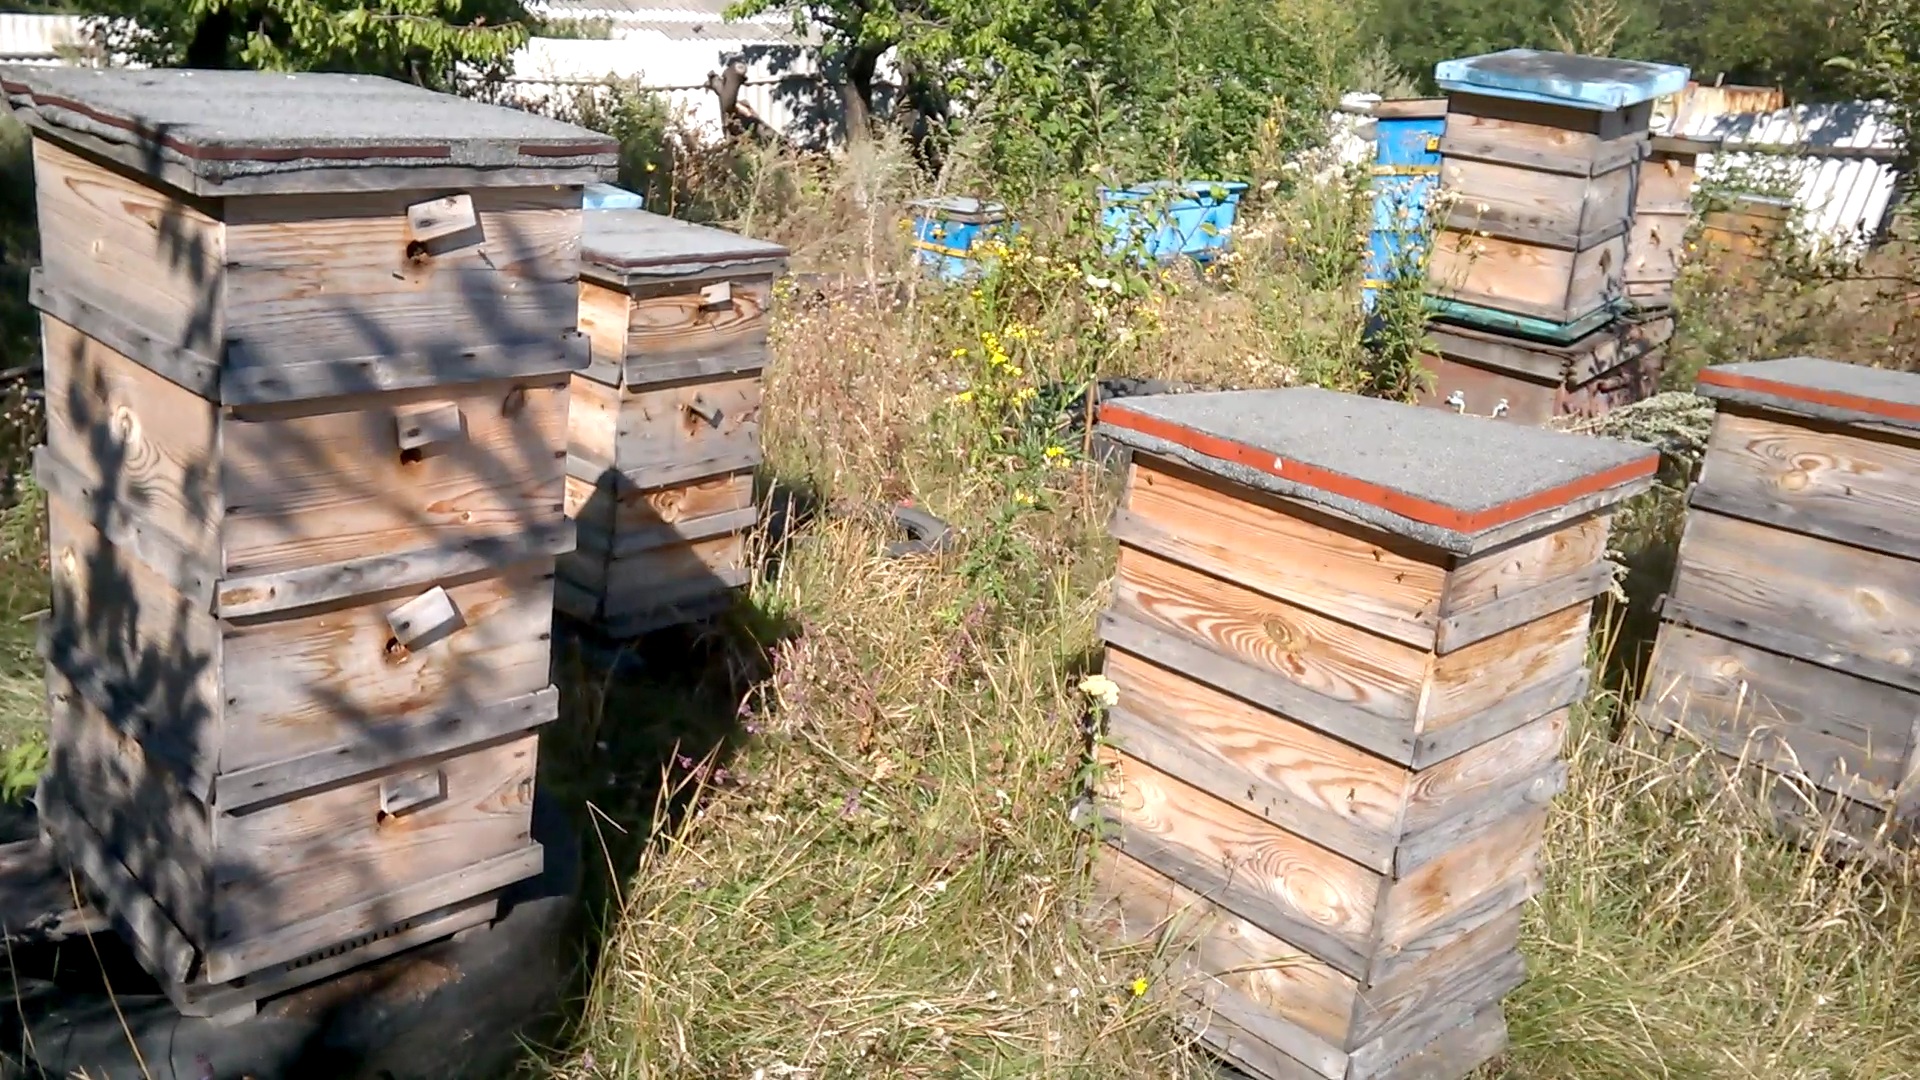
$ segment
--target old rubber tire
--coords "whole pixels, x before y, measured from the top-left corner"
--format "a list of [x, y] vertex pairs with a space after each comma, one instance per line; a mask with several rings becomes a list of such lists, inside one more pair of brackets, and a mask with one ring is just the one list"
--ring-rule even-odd
[[907, 534], [908, 539], [889, 544], [886, 550], [887, 558], [900, 558], [916, 555], [933, 555], [942, 554], [950, 550], [954, 540], [951, 528], [942, 520], [916, 507], [906, 504], [897, 504], [887, 509], [888, 517]]
[[[578, 838], [562, 811], [543, 798], [535, 803], [535, 834], [546, 850], [543, 874], [510, 890], [502, 918], [470, 935], [419, 948], [263, 1003], [257, 1016], [225, 1028], [182, 1016], [159, 994], [118, 998], [119, 1014], [103, 994], [78, 995], [41, 983], [20, 1004], [32, 1037], [33, 1058], [45, 1076], [141, 1076], [125, 1032], [132, 1031], [151, 1080], [482, 1080], [507, 1074], [523, 1054], [522, 1034], [535, 1038], [559, 1005], [581, 878]], [[101, 949], [121, 947], [103, 938]]]

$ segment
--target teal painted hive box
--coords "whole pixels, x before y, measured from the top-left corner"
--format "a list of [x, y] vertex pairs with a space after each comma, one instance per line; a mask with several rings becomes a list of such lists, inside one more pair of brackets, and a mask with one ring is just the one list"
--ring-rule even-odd
[[1112, 254], [1128, 253], [1145, 262], [1163, 262], [1186, 256], [1205, 263], [1228, 249], [1240, 199], [1247, 186], [1242, 182], [1204, 180], [1186, 181], [1158, 180], [1120, 188], [1102, 188], [1099, 193], [1103, 227], [1109, 235], [1107, 250]]
[[957, 281], [982, 273], [985, 267], [973, 249], [984, 240], [997, 237], [1010, 237], [1017, 232], [1017, 224], [1008, 222], [1005, 205], [969, 197], [951, 196], [919, 200], [911, 204], [914, 211], [914, 246], [920, 263], [944, 280]]
[[1435, 67], [1435, 79], [1449, 97], [1441, 144], [1441, 181], [1449, 205], [1429, 263], [1429, 290], [1465, 319], [1484, 309], [1504, 321], [1523, 320], [1550, 336], [1576, 337], [1577, 329], [1623, 302], [1630, 226], [1640, 165], [1649, 152], [1652, 101], [1684, 88], [1690, 73], [1684, 66], [1519, 49], [1443, 62]]
[[1444, 130], [1446, 108], [1444, 98], [1378, 102], [1373, 111], [1376, 132], [1374, 162], [1372, 166], [1373, 217], [1362, 297], [1364, 310], [1373, 311], [1378, 291], [1407, 275], [1424, 270], [1424, 232], [1428, 208], [1438, 183], [1441, 158], [1438, 149]]

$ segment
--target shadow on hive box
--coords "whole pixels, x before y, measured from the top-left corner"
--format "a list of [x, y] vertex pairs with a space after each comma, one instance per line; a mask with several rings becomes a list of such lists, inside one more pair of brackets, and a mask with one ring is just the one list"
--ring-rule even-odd
[[[490, 1039], [515, 1028], [508, 997], [483, 1016], [464, 988], [511, 969], [513, 992], [547, 992], [526, 949], [556, 947], [559, 925], [524, 898], [549, 895], [573, 855], [534, 821], [539, 729], [560, 712], [550, 664], [556, 559], [575, 545], [566, 505], [569, 380], [592, 359], [577, 326], [581, 188], [613, 165], [612, 141], [573, 126], [363, 76], [4, 68], [0, 86], [32, 131], [43, 251], [32, 289], [44, 335], [48, 436], [34, 467], [48, 500], [52, 604], [42, 629], [51, 719], [50, 764], [37, 796], [41, 826], [163, 996], [140, 1015], [148, 1070], [206, 1028], [177, 1014], [217, 1018], [227, 1036], [206, 1035], [215, 1075], [351, 1075], [274, 1049], [376, 1045], [394, 1076], [409, 1075], [408, 1050], [430, 1051], [434, 1067], [455, 1059], [452, 1017]], [[106, 1049], [47, 996], [30, 1021], [39, 1051], [89, 1068]], [[437, 950], [343, 976], [348, 969], [421, 946]], [[336, 987], [357, 987], [347, 1005], [322, 1001]], [[223, 1060], [258, 1043], [254, 1065]]]

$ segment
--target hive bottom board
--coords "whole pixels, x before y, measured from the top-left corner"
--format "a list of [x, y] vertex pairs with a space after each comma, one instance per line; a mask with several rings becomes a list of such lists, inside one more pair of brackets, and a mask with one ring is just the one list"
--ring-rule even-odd
[[1496, 416], [1519, 424], [1540, 425], [1557, 416], [1591, 416], [1642, 400], [1657, 392], [1673, 325], [1672, 319], [1655, 317], [1642, 320], [1620, 320], [1566, 346], [1524, 340], [1466, 326], [1435, 324], [1428, 330], [1433, 349], [1420, 357], [1434, 379], [1417, 403], [1428, 406], [1450, 408], [1473, 415]]

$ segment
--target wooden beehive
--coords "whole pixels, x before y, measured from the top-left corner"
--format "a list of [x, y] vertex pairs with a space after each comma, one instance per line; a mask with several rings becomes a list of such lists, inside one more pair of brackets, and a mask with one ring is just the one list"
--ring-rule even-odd
[[491, 893], [540, 870], [542, 849], [529, 836], [537, 728], [557, 711], [548, 671], [555, 557], [573, 546], [563, 509], [568, 379], [589, 357], [575, 326], [581, 186], [613, 161], [611, 141], [580, 128], [372, 77], [34, 68], [0, 73], [10, 105], [32, 128], [42, 255], [31, 289], [43, 329], [48, 434], [34, 467], [48, 495], [52, 607], [43, 629], [52, 724], [51, 763], [38, 800], [44, 823], [184, 1011], [223, 1011], [339, 967], [343, 954], [374, 955], [488, 918]]
[[1638, 715], [1657, 733], [1679, 733], [1745, 763], [1791, 779], [1816, 797], [1810, 803], [1777, 786], [1781, 809], [1794, 818], [1833, 813], [1845, 834], [1866, 845], [1889, 820], [1897, 837], [1910, 840], [1915, 822], [1915, 717], [1920, 715], [1920, 481], [1920, 376], [1813, 359], [1794, 358], [1708, 368], [1700, 375], [1697, 391], [1717, 401], [1717, 414], [1695, 488]]
[[1562, 415], [1592, 416], [1645, 398], [1655, 393], [1675, 324], [1669, 315], [1642, 319], [1617, 319], [1569, 345], [1556, 345], [1445, 322], [1430, 323], [1426, 333], [1433, 347], [1421, 357], [1433, 380], [1417, 400], [1419, 404], [1537, 426]]
[[1132, 449], [1125, 500], [1111, 527], [1121, 546], [1114, 602], [1101, 621], [1106, 674], [1119, 688], [1099, 745], [1098, 818], [1105, 833], [1092, 921], [1110, 939], [1166, 948], [1170, 967], [1151, 981], [1177, 996], [1204, 1037], [1262, 1080], [1463, 1077], [1504, 1042], [1501, 1000], [1525, 975], [1516, 947], [1521, 903], [1535, 890], [1546, 804], [1565, 782], [1560, 753], [1571, 707], [1583, 696], [1590, 603], [1612, 580], [1605, 549], [1612, 506], [1651, 481], [1654, 452], [1615, 443], [1304, 388], [1137, 398], [1102, 408], [1102, 433]]
[[747, 576], [745, 531], [758, 520], [753, 474], [761, 459], [759, 418], [773, 288], [785, 270], [786, 250], [780, 246], [638, 210], [618, 210], [588, 214], [579, 298], [581, 330], [592, 340], [593, 364], [574, 377], [567, 489], [568, 513], [578, 522], [578, 549], [561, 562], [559, 610], [616, 636], [626, 636], [708, 615], [726, 605]]
[[1629, 304], [1642, 310], [1664, 310], [1672, 306], [1674, 282], [1687, 255], [1686, 245], [1692, 217], [1692, 190], [1697, 177], [1697, 156], [1712, 149], [1708, 143], [1669, 137], [1652, 138], [1649, 155], [1640, 167], [1623, 284]]
[[1441, 178], [1450, 205], [1429, 264], [1430, 291], [1454, 302], [1565, 326], [1578, 323], [1621, 302], [1636, 173], [1647, 151], [1653, 98], [1685, 86], [1688, 70], [1666, 65], [1526, 50], [1509, 51], [1438, 64], [1435, 78], [1449, 96]]
[[1750, 194], [1732, 196], [1728, 205], [1708, 210], [1703, 216], [1699, 243], [1709, 257], [1716, 260], [1720, 269], [1736, 277], [1744, 275], [1756, 264], [1765, 262], [1786, 233], [1793, 216], [1794, 204], [1790, 199]]

